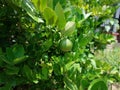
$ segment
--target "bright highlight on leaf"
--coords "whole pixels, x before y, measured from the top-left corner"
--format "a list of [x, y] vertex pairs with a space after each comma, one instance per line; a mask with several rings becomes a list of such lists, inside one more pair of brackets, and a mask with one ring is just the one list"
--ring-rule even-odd
[[63, 37], [64, 36], [68, 36], [72, 35], [75, 31], [76, 25], [74, 24], [76, 23], [72, 21], [68, 21], [65, 26], [65, 29], [61, 31]]
[[20, 1], [16, 0], [12, 0], [12, 3], [18, 6], [19, 7], [20, 7], [25, 10], [32, 19], [39, 23], [43, 23], [45, 21], [41, 20], [43, 19], [38, 16], [38, 13], [34, 6], [30, 0], [18, 0]]

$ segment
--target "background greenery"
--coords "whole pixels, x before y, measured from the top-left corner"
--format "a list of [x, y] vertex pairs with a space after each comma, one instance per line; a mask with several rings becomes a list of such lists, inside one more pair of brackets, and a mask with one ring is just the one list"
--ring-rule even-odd
[[[116, 81], [120, 81], [120, 75], [118, 70], [116, 73], [107, 72], [114, 68], [109, 63], [102, 60], [97, 60], [93, 57], [95, 56], [94, 51], [104, 49], [107, 43], [113, 42], [114, 40], [112, 35], [104, 33], [103, 31], [96, 32], [96, 28], [98, 28], [103, 21], [107, 19], [111, 19], [115, 11], [118, 7], [116, 4], [113, 8], [113, 5], [118, 3], [118, 0], [105, 0], [107, 1], [101, 0], [0, 0], [0, 12], [1, 10], [0, 17], [0, 90], [60, 90], [107, 90], [107, 86], [109, 82]], [[64, 52], [61, 48], [59, 44], [60, 40], [68, 38], [73, 44], [72, 50]], [[76, 24], [72, 26], [66, 24], [71, 21]]]

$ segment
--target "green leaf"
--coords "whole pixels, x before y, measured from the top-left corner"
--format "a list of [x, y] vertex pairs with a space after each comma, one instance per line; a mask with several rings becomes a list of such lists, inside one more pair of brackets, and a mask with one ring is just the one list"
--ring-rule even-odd
[[47, 3], [48, 7], [52, 8], [53, 10], [53, 0], [47, 0]]
[[84, 18], [78, 21], [77, 27], [80, 27], [87, 18], [88, 20], [88, 18], [92, 13], [93, 12], [87, 13], [86, 14], [84, 9], [83, 8], [82, 13], [84, 17]]
[[46, 24], [49, 25], [55, 26], [57, 20], [57, 16], [56, 13], [50, 8], [48, 7], [44, 9], [43, 15], [46, 21]]
[[16, 64], [17, 64], [26, 60], [28, 56], [26, 55], [25, 57], [24, 53], [25, 53], [23, 46], [21, 45], [15, 44], [17, 45], [13, 45], [13, 46], [6, 49], [6, 57], [2, 56], [1, 57], [3, 60], [4, 61], [9, 64], [13, 64], [11, 65]]
[[43, 12], [46, 7], [51, 7], [49, 8], [53, 9], [53, 0], [32, 0], [32, 1], [38, 10], [40, 10], [40, 12], [42, 12], [43, 14]]
[[44, 22], [38, 15], [37, 11], [34, 6], [30, 0], [23, 0], [22, 3], [21, 7], [27, 12], [29, 16], [30, 16], [36, 21], [39, 23], [43, 23]]
[[81, 34], [79, 37], [79, 42], [80, 46], [85, 46], [93, 39], [93, 35], [94, 35], [92, 30], [88, 32], [86, 33], [88, 34]]
[[12, 90], [12, 85], [9, 83], [5, 85], [6, 86], [0, 87], [0, 90]]
[[24, 56], [17, 58], [13, 60], [13, 64], [18, 64], [24, 61], [29, 57], [27, 56]]
[[91, 12], [86, 14], [84, 9], [83, 8], [82, 12], [84, 16], [84, 19], [86, 19], [93, 13]]
[[7, 65], [6, 68], [5, 73], [9, 75], [13, 75], [18, 74], [19, 70], [19, 68], [14, 66], [11, 66]]
[[8, 64], [12, 65], [11, 61], [8, 60], [4, 55], [0, 55], [1, 64], [2, 64], [2, 60], [3, 61]]
[[53, 8], [55, 8], [56, 4], [59, 3], [62, 5], [66, 5], [67, 0], [53, 0]]
[[91, 82], [89, 88], [88, 86], [88, 90], [108, 90], [108, 88], [105, 82], [105, 81], [102, 80], [104, 79], [96, 79]]
[[10, 0], [8, 1], [7, 2], [7, 3], [14, 4], [20, 7], [21, 7], [22, 0]]
[[96, 64], [95, 60], [92, 59], [90, 60], [93, 67], [96, 68]]
[[55, 75], [61, 75], [61, 70], [60, 67], [61, 69], [60, 65], [56, 64], [55, 64], [54, 63], [53, 68]]
[[65, 26], [65, 29], [61, 31], [62, 36], [68, 36], [72, 35], [75, 31], [76, 26], [75, 22], [71, 21], [68, 21]]
[[31, 69], [28, 65], [24, 65], [23, 70], [24, 73], [27, 78], [31, 81], [33, 80], [33, 73]]
[[48, 79], [48, 68], [47, 67], [43, 67], [42, 69], [42, 73], [41, 78], [45, 80]]
[[57, 24], [59, 29], [62, 30], [64, 29], [66, 23], [65, 16], [63, 10], [63, 9], [60, 3], [57, 3], [56, 8], [55, 6], [55, 11], [57, 15], [58, 19]]
[[81, 73], [81, 68], [79, 63], [76, 63], [73, 65], [74, 71], [79, 71], [77, 72]]
[[24, 56], [25, 51], [24, 50], [23, 46], [21, 45], [14, 45], [12, 48], [12, 53], [14, 54], [15, 58], [18, 58]]
[[44, 10], [47, 6], [47, 0], [40, 0], [40, 11], [43, 12], [44, 12]]
[[68, 78], [64, 78], [65, 87], [70, 90], [78, 90], [78, 89], [76, 85], [72, 80]]
[[20, 7], [25, 10], [32, 19], [39, 23], [43, 23], [44, 21], [43, 22], [42, 17], [41, 19], [38, 15], [38, 13], [35, 7], [31, 1], [32, 0], [12, 0], [12, 3], [18, 6], [19, 7]]
[[80, 84], [81, 82], [81, 87], [79, 87], [83, 90], [86, 90], [89, 85], [89, 81], [86, 79], [81, 79]]
[[15, 57], [13, 51], [12, 53], [12, 48], [6, 48], [6, 57], [9, 62], [13, 62], [12, 61]]
[[40, 0], [31, 0], [35, 7], [39, 10], [40, 2]]
[[44, 51], [50, 50], [48, 49], [52, 46], [53, 42], [52, 44], [52, 39], [49, 39], [45, 41], [42, 45], [43, 52]]
[[68, 62], [65, 66], [66, 70], [70, 70], [72, 67], [70, 66], [74, 66], [72, 65], [76, 62], [75, 61], [72, 61]]

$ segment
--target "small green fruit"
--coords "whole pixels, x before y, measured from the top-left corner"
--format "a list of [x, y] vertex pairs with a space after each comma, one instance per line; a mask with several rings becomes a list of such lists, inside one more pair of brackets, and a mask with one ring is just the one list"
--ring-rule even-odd
[[71, 50], [73, 46], [72, 40], [71, 42], [70, 40], [65, 38], [66, 39], [62, 39], [60, 42], [60, 49], [65, 52], [70, 51], [71, 51]]

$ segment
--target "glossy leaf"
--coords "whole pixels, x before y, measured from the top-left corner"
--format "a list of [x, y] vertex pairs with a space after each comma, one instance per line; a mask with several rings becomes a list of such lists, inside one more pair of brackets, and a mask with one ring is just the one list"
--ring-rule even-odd
[[48, 7], [44, 9], [43, 15], [46, 21], [46, 24], [49, 25], [55, 26], [57, 20], [57, 16], [56, 13], [50, 8]]
[[6, 54], [7, 54], [5, 58], [5, 56], [0, 57], [2, 58], [3, 57], [3, 59], [6, 63], [13, 64], [17, 64], [26, 60], [28, 56], [25, 56], [24, 54], [25, 52], [23, 46], [19, 45], [15, 45], [11, 47], [6, 49]]
[[24, 56], [16, 58], [13, 60], [13, 64], [18, 64], [24, 61], [29, 57], [27, 56]]
[[40, 0], [40, 11], [43, 12], [44, 12], [44, 10], [47, 6], [47, 0]]
[[106, 81], [104, 81], [101, 79], [97, 79], [93, 80], [88, 88], [88, 90], [108, 90], [107, 86], [105, 82]]
[[22, 8], [27, 12], [29, 16], [35, 20], [35, 21], [39, 23], [43, 23], [43, 21], [38, 15], [38, 13], [36, 9], [35, 8], [35, 7], [30, 0], [22, 0], [16, 1], [18, 0], [12, 0], [12, 3]]
[[60, 30], [63, 30], [65, 26], [66, 22], [64, 12], [62, 7], [60, 3], [58, 3], [55, 8], [55, 12], [56, 12], [58, 18], [57, 25]]
[[75, 32], [76, 26], [75, 22], [71, 21], [68, 21], [65, 26], [64, 30], [61, 31], [62, 36], [70, 36]]
[[70, 90], [78, 90], [78, 89], [75, 83], [73, 82], [72, 81], [72, 80], [68, 78], [64, 78], [64, 82], [67, 89]]

